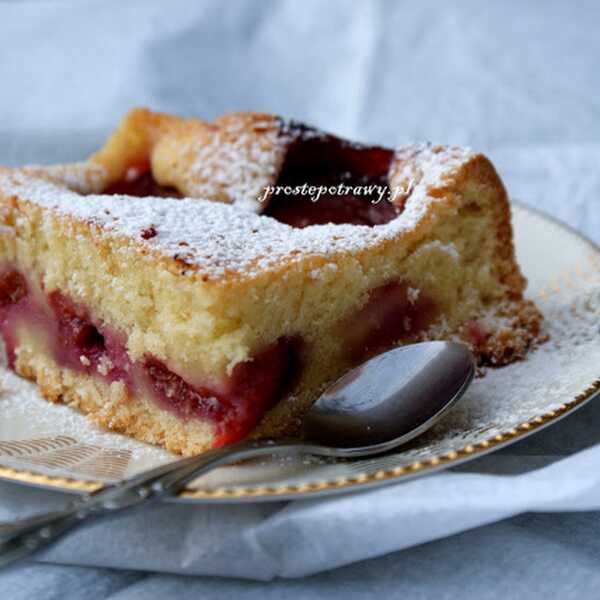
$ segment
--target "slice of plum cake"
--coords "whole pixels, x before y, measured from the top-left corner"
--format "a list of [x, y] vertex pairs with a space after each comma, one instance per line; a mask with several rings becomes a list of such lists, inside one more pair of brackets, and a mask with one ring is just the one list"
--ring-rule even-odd
[[[365, 358], [396, 345], [426, 339], [462, 339], [483, 363], [501, 365], [522, 357], [539, 336], [541, 315], [523, 296], [525, 283], [514, 257], [509, 206], [504, 188], [490, 161], [465, 149], [434, 146], [410, 146], [394, 150], [357, 144], [268, 115], [236, 114], [208, 123], [138, 110], [129, 114], [101, 151], [85, 162], [61, 166], [0, 169], [0, 330], [10, 368], [37, 382], [45, 398], [70, 404], [105, 426], [178, 453], [192, 454], [251, 435], [272, 436], [294, 434], [304, 413], [325, 384]], [[381, 199], [383, 187], [393, 192]]]

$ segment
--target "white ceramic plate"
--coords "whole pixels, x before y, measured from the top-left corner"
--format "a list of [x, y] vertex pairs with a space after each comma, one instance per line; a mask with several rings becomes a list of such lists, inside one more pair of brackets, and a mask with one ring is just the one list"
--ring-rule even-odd
[[[500, 369], [488, 370], [485, 377], [476, 379], [464, 398], [434, 430], [400, 451], [379, 458], [346, 462], [305, 458], [261, 460], [219, 469], [195, 481], [175, 500], [190, 502], [231, 502], [277, 500], [356, 490], [415, 477], [469, 460], [519, 439], [563, 417], [591, 399], [600, 388], [600, 249], [559, 223], [519, 205], [512, 205], [518, 260], [529, 281], [528, 296], [534, 299], [546, 317], [545, 325], [552, 339], [523, 361]], [[166, 452], [119, 435], [99, 429], [68, 407], [49, 404], [38, 397], [35, 386], [2, 369], [0, 397], [0, 478], [67, 491], [88, 491], [174, 458]]]

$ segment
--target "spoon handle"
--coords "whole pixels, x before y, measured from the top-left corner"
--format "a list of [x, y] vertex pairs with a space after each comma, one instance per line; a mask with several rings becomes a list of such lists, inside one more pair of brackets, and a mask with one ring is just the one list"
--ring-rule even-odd
[[90, 518], [121, 510], [150, 500], [175, 494], [188, 482], [220, 465], [227, 463], [281, 452], [312, 451], [317, 448], [292, 441], [274, 442], [268, 441], [244, 441], [188, 458], [154, 468], [119, 483], [106, 486], [71, 503], [63, 510], [35, 516], [8, 524], [0, 524], [0, 568], [26, 557], [53, 543], [69, 530]]

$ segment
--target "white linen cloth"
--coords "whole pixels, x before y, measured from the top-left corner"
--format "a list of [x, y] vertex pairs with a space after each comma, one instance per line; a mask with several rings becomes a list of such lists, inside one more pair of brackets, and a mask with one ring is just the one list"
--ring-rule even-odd
[[[351, 138], [389, 144], [427, 140], [470, 145], [491, 155], [513, 197], [558, 217], [600, 244], [600, 68], [599, 3], [590, 2], [413, 2], [399, 3], [212, 1], [195, 3], [173, 0], [120, 2], [0, 2], [0, 165], [74, 160], [94, 150], [126, 110], [139, 104], [162, 110], [211, 118], [225, 111], [252, 109], [289, 115]], [[367, 492], [315, 500], [244, 506], [150, 506], [82, 527], [34, 561], [0, 573], [2, 598], [81, 598], [225, 597], [358, 598], [378, 594], [385, 598], [535, 597], [588, 598], [600, 589], [600, 404], [600, 400], [538, 435], [454, 471]], [[3, 483], [0, 487], [0, 521], [64, 503], [63, 495]], [[293, 577], [268, 584], [234, 579], [264, 580]]]

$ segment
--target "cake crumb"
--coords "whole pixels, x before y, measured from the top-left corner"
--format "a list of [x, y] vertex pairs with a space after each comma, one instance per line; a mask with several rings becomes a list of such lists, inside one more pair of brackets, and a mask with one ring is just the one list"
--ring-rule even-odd
[[419, 297], [420, 293], [420, 289], [416, 288], [408, 287], [407, 292], [407, 298], [410, 304], [414, 305], [417, 301]]
[[101, 356], [97, 369], [97, 370], [100, 375], [106, 376], [113, 368], [113, 364], [111, 360], [105, 356]]

